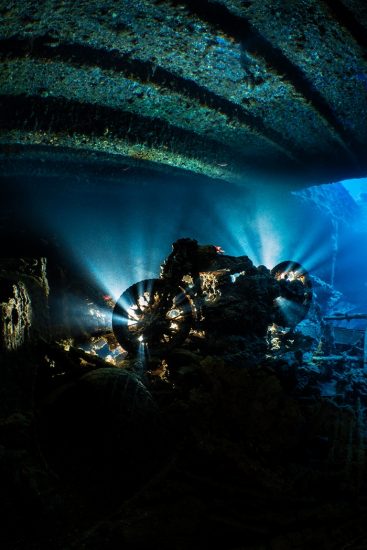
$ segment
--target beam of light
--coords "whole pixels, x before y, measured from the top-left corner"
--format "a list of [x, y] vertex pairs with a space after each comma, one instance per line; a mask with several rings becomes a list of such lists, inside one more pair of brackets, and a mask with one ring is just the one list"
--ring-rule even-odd
[[[47, 236], [56, 237], [55, 242], [60, 243], [94, 284], [102, 295], [111, 296], [114, 302], [135, 282], [159, 277], [159, 266], [171, 251], [171, 243], [181, 237], [196, 238], [200, 244], [221, 245], [229, 256], [248, 255], [255, 265], [264, 264], [270, 268], [284, 260], [298, 261], [310, 272], [327, 279], [327, 267], [332, 253], [330, 241], [330, 208], [320, 208], [285, 191], [276, 192], [272, 183], [258, 191], [258, 181], [254, 179], [252, 189], [235, 187], [225, 183], [180, 181], [175, 178], [165, 183], [155, 180], [138, 181], [124, 176], [118, 184], [110, 184], [102, 180], [81, 182], [81, 186], [54, 180], [35, 186], [33, 181], [28, 184], [28, 192], [21, 195], [25, 201], [24, 217], [32, 215]], [[365, 259], [365, 241], [361, 240], [356, 244], [355, 234], [350, 233], [344, 247], [339, 249], [337, 271], [338, 283], [347, 297], [367, 304], [367, 267]], [[84, 302], [79, 302], [77, 297], [71, 296], [67, 298], [69, 306], [69, 324], [98, 326], [99, 318], [88, 311]], [[367, 190], [367, 178], [343, 183], [361, 208], [366, 206], [363, 195]], [[149, 351], [146, 344], [141, 351], [146, 355]], [[110, 319], [111, 309], [103, 312]], [[357, 257], [363, 258], [356, 268]], [[182, 305], [183, 314], [188, 306]], [[128, 310], [130, 306], [126, 304], [123, 309]], [[359, 287], [355, 282], [360, 279]]]
[[236, 256], [247, 255], [256, 264], [261, 263], [259, 252], [259, 235], [254, 232], [253, 225], [248, 223], [248, 219], [246, 219], [246, 208], [248, 200], [246, 194], [241, 191], [237, 200], [242, 207], [233, 208], [233, 204], [230, 204], [217, 202], [212, 205], [212, 210], [210, 214], [215, 231], [218, 235], [216, 242], [213, 244], [219, 244], [225, 250], [226, 254]]
[[253, 259], [256, 254], [250, 236], [248, 235], [244, 226], [234, 213], [231, 216], [230, 212], [222, 211], [218, 211], [215, 220], [215, 224], [217, 228], [221, 228], [220, 235], [220, 239], [218, 241], [228, 255], [238, 256], [243, 255], [251, 256]]
[[271, 219], [263, 214], [259, 214], [256, 219], [256, 226], [259, 237], [260, 243], [259, 256], [262, 264], [270, 268], [270, 269], [275, 266], [281, 254], [282, 247], [281, 246], [282, 239], [278, 228]]
[[57, 309], [58, 312], [61, 312], [64, 320], [72, 329], [79, 328], [81, 324], [87, 329], [92, 331], [101, 328], [106, 328], [111, 326], [112, 315], [112, 311], [110, 308], [102, 306], [72, 293], [64, 293], [63, 296], [53, 301], [53, 307]]
[[133, 314], [132, 316], [130, 310], [127, 310], [127, 315], [125, 316], [118, 315], [114, 314], [114, 320], [116, 324], [123, 325], [131, 326], [137, 324], [138, 320], [139, 319], [134, 319]]
[[280, 308], [283, 316], [289, 326], [294, 326], [294, 320], [299, 318], [302, 314], [304, 310], [302, 305], [296, 303], [281, 296], [280, 296], [275, 299], [277, 304]]
[[196, 185], [194, 190], [187, 181], [183, 183], [161, 184], [155, 180], [152, 184], [148, 181], [143, 184], [127, 181], [118, 186], [104, 188], [103, 182], [96, 186], [81, 210], [78, 202], [65, 199], [64, 205], [57, 196], [58, 217], [52, 216], [52, 203], [42, 215], [48, 214], [48, 223], [60, 236], [80, 266], [94, 282], [102, 295], [111, 296], [115, 303], [125, 290], [139, 280], [159, 278], [159, 266], [170, 252], [171, 243], [182, 236], [195, 238], [202, 244], [220, 245], [230, 256], [248, 255], [255, 265], [263, 264], [270, 268], [286, 259], [297, 261], [312, 271], [325, 263], [331, 255], [324, 237], [325, 227], [316, 215], [309, 224], [292, 212], [294, 208], [304, 208], [289, 194], [273, 194], [267, 189], [256, 196], [252, 190], [220, 184]]
[[145, 251], [142, 244], [138, 247], [136, 243], [137, 234], [131, 237], [135, 245], [134, 250], [130, 250], [127, 242], [123, 248], [117, 241], [113, 247], [110, 242], [109, 248], [100, 252], [101, 243], [96, 243], [95, 248], [90, 250], [88, 254], [83, 256], [83, 267], [87, 269], [89, 273], [93, 278], [96, 284], [104, 294], [111, 295], [115, 302], [119, 298], [123, 291], [134, 283], [149, 278], [154, 278], [158, 276], [161, 258], [157, 254], [155, 258], [155, 270], [151, 269], [144, 260]]
[[247, 191], [238, 189], [235, 204], [232, 197], [226, 200], [212, 202], [212, 209], [210, 213], [214, 225], [220, 233], [218, 241], [229, 255], [248, 255], [255, 265], [263, 264], [270, 268], [287, 258], [301, 263], [309, 270], [314, 270], [330, 259], [330, 244], [325, 238], [325, 220], [317, 216], [305, 218], [303, 213], [304, 207], [300, 200], [290, 193], [279, 194], [262, 188], [261, 193], [255, 196]]
[[315, 249], [308, 255], [295, 254], [295, 259], [304, 266], [306, 270], [312, 273], [317, 272], [330, 266], [331, 257], [330, 250], [328, 243], [320, 242], [316, 245], [315, 243]]
[[311, 271], [317, 270], [319, 266], [330, 260], [331, 254], [331, 246], [329, 240], [325, 238], [325, 223], [317, 217], [312, 219], [310, 224], [301, 228], [295, 228], [297, 239], [293, 242], [289, 248], [288, 254], [291, 259], [300, 263], [308, 270]]

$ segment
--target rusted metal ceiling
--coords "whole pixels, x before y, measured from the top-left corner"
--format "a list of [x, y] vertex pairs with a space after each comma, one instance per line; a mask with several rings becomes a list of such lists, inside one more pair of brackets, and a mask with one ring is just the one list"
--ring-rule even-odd
[[0, 36], [1, 68], [0, 88], [1, 128], [0, 139], [2, 172], [6, 174], [34, 173], [42, 175], [55, 172], [89, 170], [120, 178], [128, 171], [156, 171], [171, 174], [196, 174], [232, 182], [251, 182], [260, 174], [286, 174], [297, 184], [324, 182], [367, 175], [367, 4], [362, 0], [219, 0], [156, 0], [50, 1], [1, 1], [0, 6], [1, 23]]

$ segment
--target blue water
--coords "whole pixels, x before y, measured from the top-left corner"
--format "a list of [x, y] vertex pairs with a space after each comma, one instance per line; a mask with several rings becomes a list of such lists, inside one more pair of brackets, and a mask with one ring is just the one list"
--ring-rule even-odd
[[[33, 181], [22, 180], [10, 186], [0, 208], [4, 211], [12, 205], [22, 220], [29, 218], [33, 226], [46, 236], [53, 235], [65, 250], [90, 276], [101, 291], [116, 298], [131, 284], [141, 279], [159, 276], [159, 265], [170, 252], [172, 242], [181, 237], [195, 237], [200, 243], [220, 245], [229, 255], [249, 255], [256, 265], [263, 264], [270, 268], [280, 261], [291, 259], [302, 263], [310, 272], [319, 276], [328, 282], [332, 281], [331, 267], [334, 254], [336, 261], [334, 286], [359, 308], [367, 311], [367, 257], [366, 252], [367, 212], [364, 194], [367, 190], [367, 179], [344, 183], [351, 205], [357, 206], [352, 218], [339, 224], [337, 246], [333, 239], [332, 210], [325, 204], [315, 204], [284, 190], [277, 191], [270, 186], [260, 187], [255, 183], [249, 188], [197, 179], [193, 181], [155, 177], [154, 179], [125, 179], [119, 184], [98, 180], [79, 183], [57, 179]], [[345, 197], [340, 201], [336, 186], [328, 186], [327, 191], [332, 207], [343, 212]]]

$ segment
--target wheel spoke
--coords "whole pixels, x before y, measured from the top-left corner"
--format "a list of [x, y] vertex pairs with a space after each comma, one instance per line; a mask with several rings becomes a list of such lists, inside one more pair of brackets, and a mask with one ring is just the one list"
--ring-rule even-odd
[[[151, 354], [159, 354], [184, 341], [188, 334], [191, 324], [191, 305], [187, 296], [180, 289], [176, 292], [162, 280], [146, 280], [136, 284], [123, 293], [116, 305], [113, 316], [113, 329], [118, 340], [125, 349], [138, 352], [142, 344], [148, 347]], [[123, 309], [123, 304], [129, 304], [128, 308]], [[120, 318], [125, 319], [124, 323], [119, 321]]]

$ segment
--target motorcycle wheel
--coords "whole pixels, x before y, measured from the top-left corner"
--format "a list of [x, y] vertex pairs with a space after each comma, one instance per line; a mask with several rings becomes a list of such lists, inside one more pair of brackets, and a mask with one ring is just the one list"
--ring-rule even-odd
[[192, 310], [190, 298], [181, 288], [173, 288], [161, 279], [146, 279], [129, 287], [119, 298], [114, 308], [112, 321], [113, 331], [120, 345], [128, 352], [150, 356], [161, 356], [183, 343], [189, 333], [192, 323]]
[[306, 269], [300, 263], [293, 261], [285, 261], [276, 265], [270, 272], [279, 283], [279, 295], [276, 299], [276, 324], [289, 327], [294, 327], [305, 318], [309, 310], [312, 300], [312, 284], [310, 276]]

